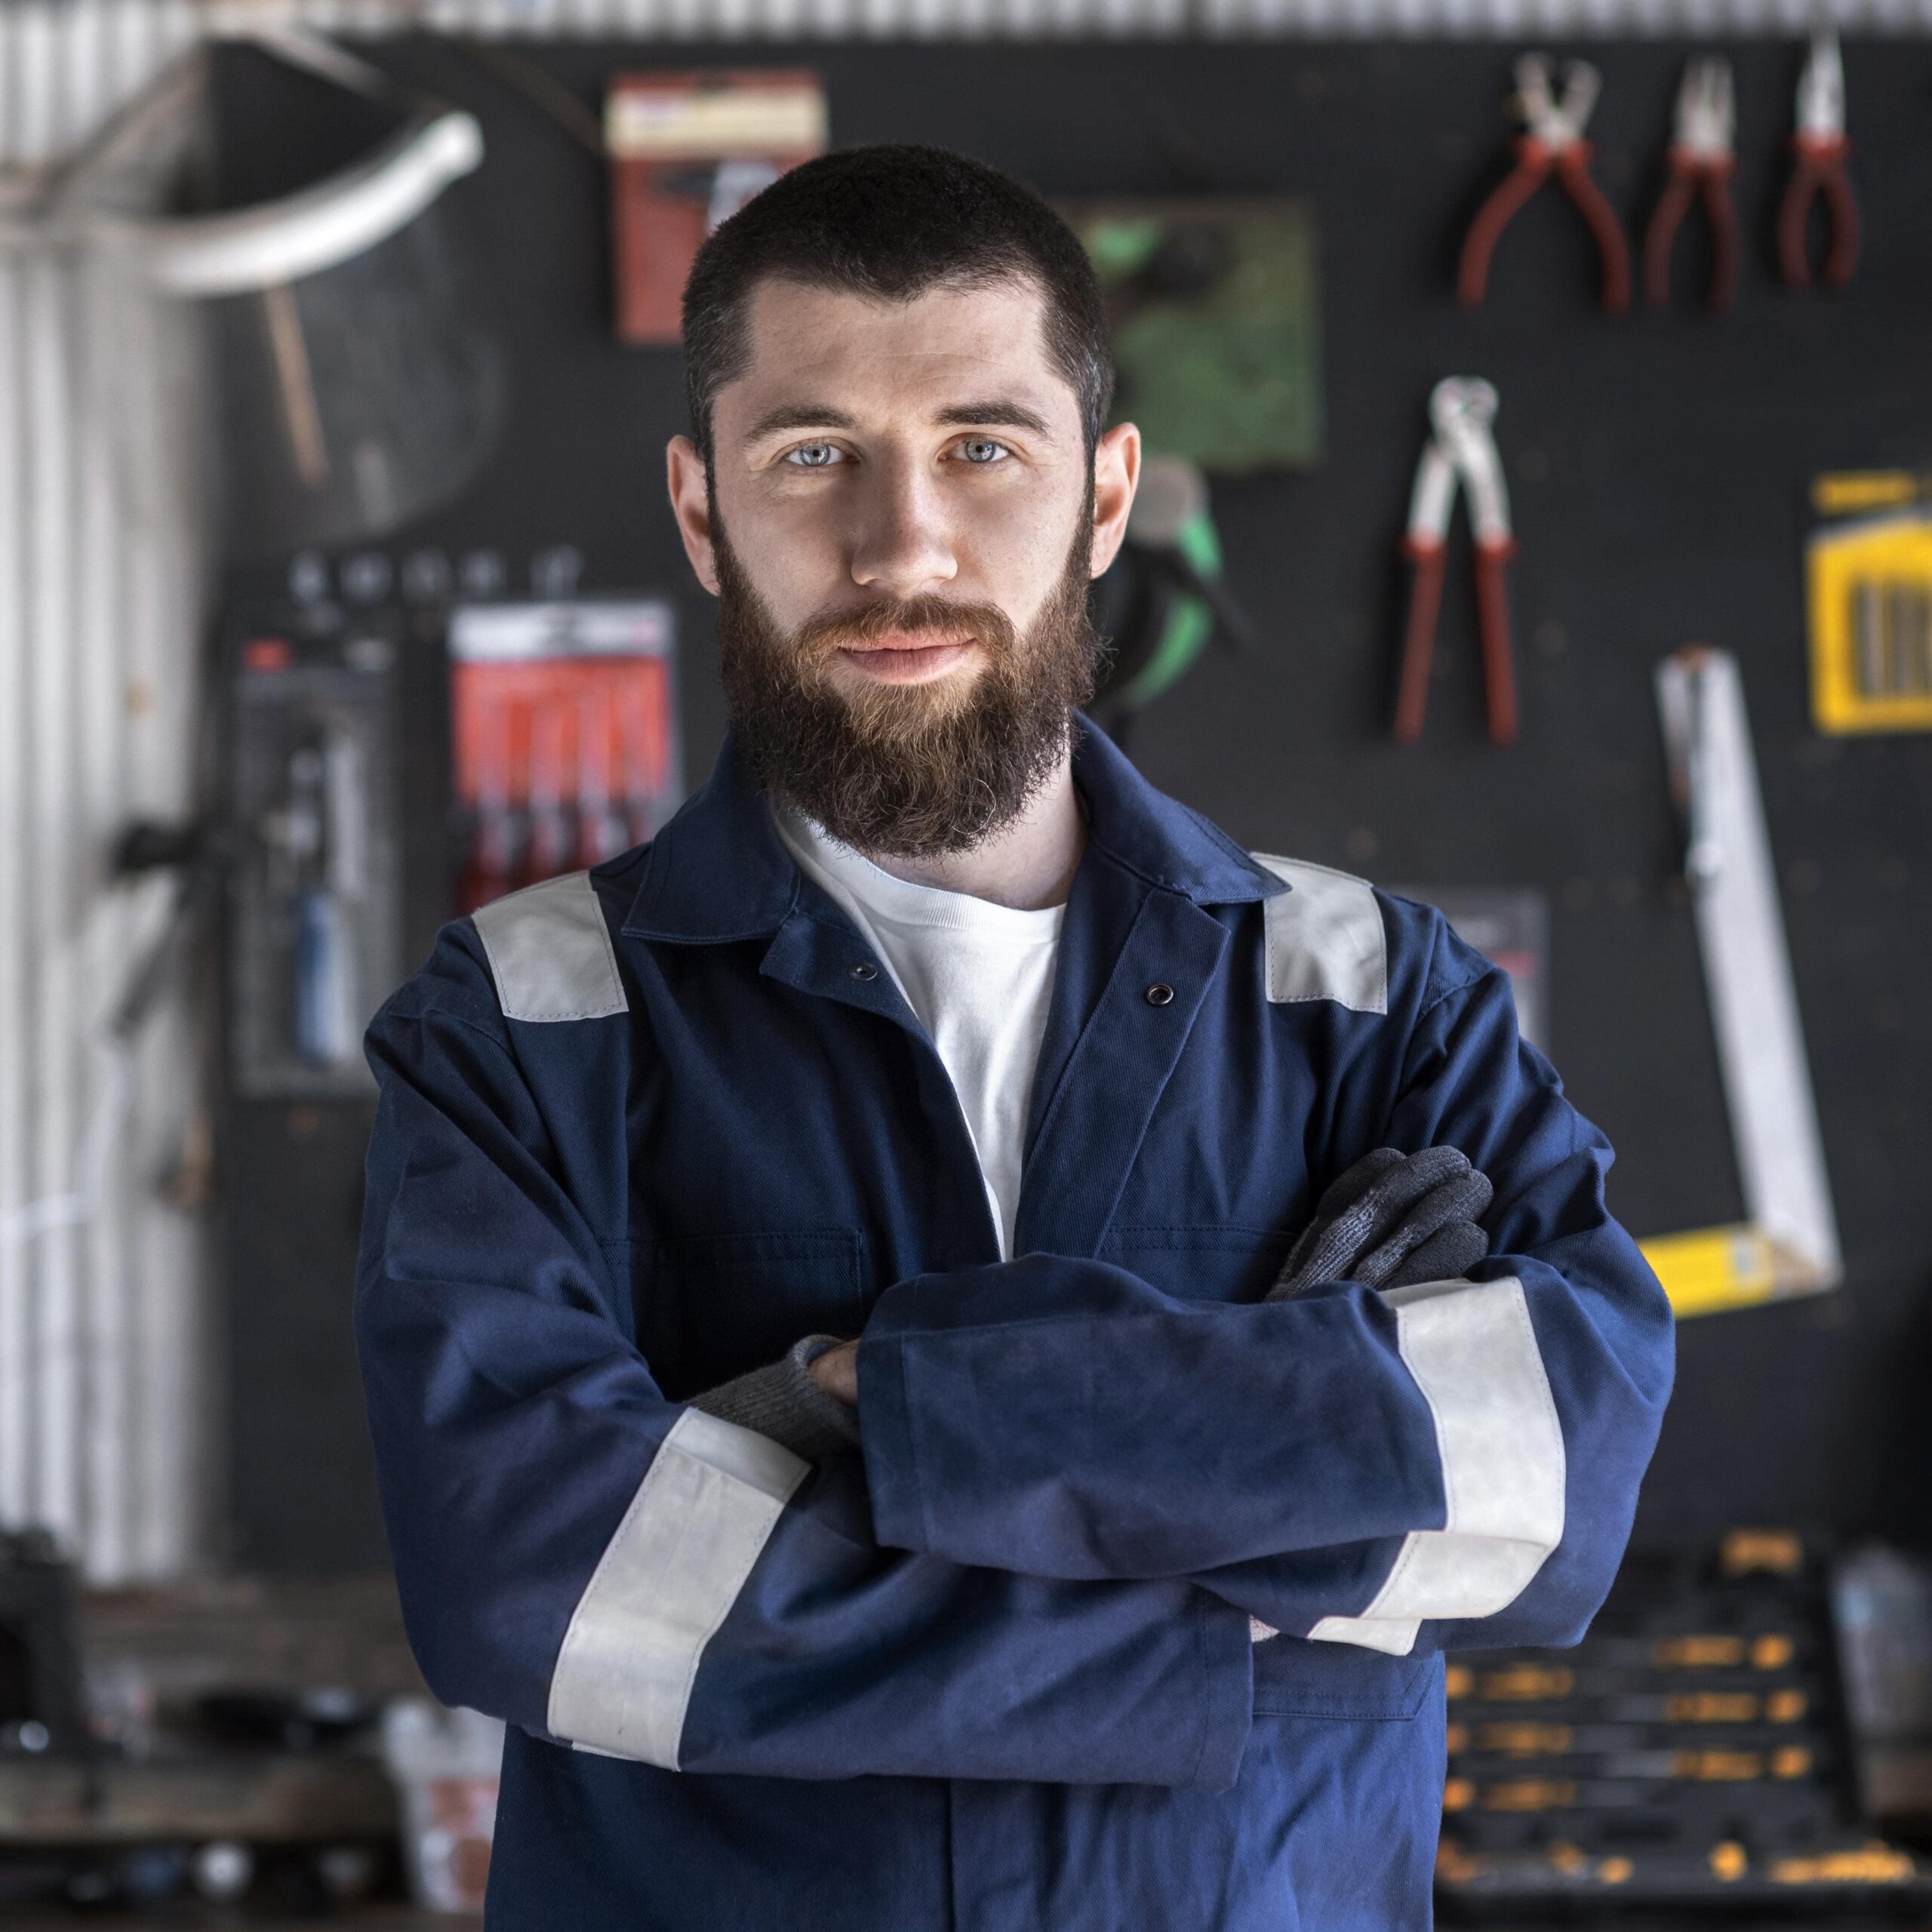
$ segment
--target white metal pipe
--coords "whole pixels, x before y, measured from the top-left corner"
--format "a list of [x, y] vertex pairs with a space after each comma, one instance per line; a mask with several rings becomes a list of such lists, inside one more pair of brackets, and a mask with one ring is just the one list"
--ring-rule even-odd
[[405, 131], [367, 162], [282, 200], [216, 215], [143, 223], [152, 271], [162, 287], [177, 294], [208, 295], [260, 290], [287, 283], [343, 262], [390, 237], [427, 208], [451, 181], [474, 170], [482, 158], [481, 131], [472, 115], [454, 110]]

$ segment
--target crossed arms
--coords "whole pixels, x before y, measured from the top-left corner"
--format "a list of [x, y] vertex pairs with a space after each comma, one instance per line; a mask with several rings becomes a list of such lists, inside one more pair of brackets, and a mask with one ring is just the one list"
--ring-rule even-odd
[[1322, 1281], [1289, 1301], [1247, 1304], [1181, 1301], [1106, 1263], [1045, 1254], [895, 1283], [875, 1306], [857, 1352], [863, 1451], [809, 1465], [764, 1437], [666, 1399], [617, 1325], [605, 1251], [558, 1179], [548, 1128], [507, 1042], [429, 1002], [393, 1004], [371, 1035], [383, 1094], [372, 1154], [357, 1321], [384, 1503], [411, 1637], [432, 1688], [549, 1737], [669, 1768], [830, 1778], [869, 1773], [1225, 1787], [1235, 1777], [1251, 1716], [1251, 1617], [1289, 1635], [1398, 1654], [1451, 1644], [1573, 1641], [1614, 1573], [1669, 1385], [1669, 1318], [1654, 1278], [1602, 1204], [1608, 1149], [1516, 1037], [1506, 986], [1493, 979], [1460, 990], [1423, 1016], [1383, 1138], [1399, 1149], [1459, 1146], [1495, 1183], [1492, 1255], [1466, 1280], [1397, 1293]]

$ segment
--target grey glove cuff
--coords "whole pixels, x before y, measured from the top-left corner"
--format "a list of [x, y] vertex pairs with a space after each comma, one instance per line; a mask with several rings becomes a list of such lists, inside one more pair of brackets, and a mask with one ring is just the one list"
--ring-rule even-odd
[[813, 1334], [801, 1339], [780, 1360], [691, 1398], [689, 1405], [775, 1440], [807, 1461], [816, 1462], [841, 1449], [856, 1447], [861, 1440], [857, 1411], [822, 1389], [810, 1374], [809, 1364], [820, 1354], [838, 1344], [840, 1337]]

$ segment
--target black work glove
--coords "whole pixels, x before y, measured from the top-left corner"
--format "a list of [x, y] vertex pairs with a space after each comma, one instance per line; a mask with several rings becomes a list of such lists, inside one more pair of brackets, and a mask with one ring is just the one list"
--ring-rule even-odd
[[1476, 1220], [1493, 1198], [1491, 1183], [1457, 1149], [1432, 1147], [1407, 1156], [1387, 1147], [1368, 1153], [1338, 1177], [1321, 1195], [1314, 1220], [1297, 1240], [1267, 1300], [1287, 1298], [1318, 1281], [1345, 1279], [1382, 1290], [1460, 1277], [1488, 1252], [1489, 1237]]
[[837, 1345], [840, 1338], [824, 1334], [804, 1337], [777, 1362], [748, 1373], [691, 1398], [689, 1405], [777, 1441], [806, 1461], [817, 1462], [836, 1451], [859, 1444], [860, 1435], [857, 1411], [824, 1391], [811, 1375], [809, 1364], [817, 1355]]

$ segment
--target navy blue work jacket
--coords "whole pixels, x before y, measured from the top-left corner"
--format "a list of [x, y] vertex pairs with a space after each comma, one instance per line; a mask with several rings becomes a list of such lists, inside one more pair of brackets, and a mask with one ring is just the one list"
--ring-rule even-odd
[[[1659, 1284], [1603, 1201], [1611, 1149], [1518, 1033], [1506, 978], [1428, 909], [1317, 866], [1251, 854], [1146, 782], [1083, 720], [1074, 769], [1088, 833], [1068, 906], [1032, 1100], [1013, 1261], [1002, 1263], [975, 1152], [942, 1062], [853, 924], [790, 863], [746, 765], [728, 742], [711, 780], [651, 845], [454, 923], [369, 1033], [380, 1087], [356, 1308], [386, 1517], [411, 1643], [438, 1696], [508, 1719], [489, 1922], [561, 1932], [1405, 1932], [1426, 1926], [1444, 1770], [1444, 1647], [1575, 1641], [1616, 1569], [1671, 1378], [1672, 1326]], [[1370, 1149], [1457, 1146], [1494, 1181], [1491, 1256], [1466, 1279], [1384, 1294], [1342, 1282], [1261, 1301], [1325, 1185]], [[809, 1466], [773, 1441], [685, 1404], [814, 1331], [857, 1336], [862, 1447]]]

